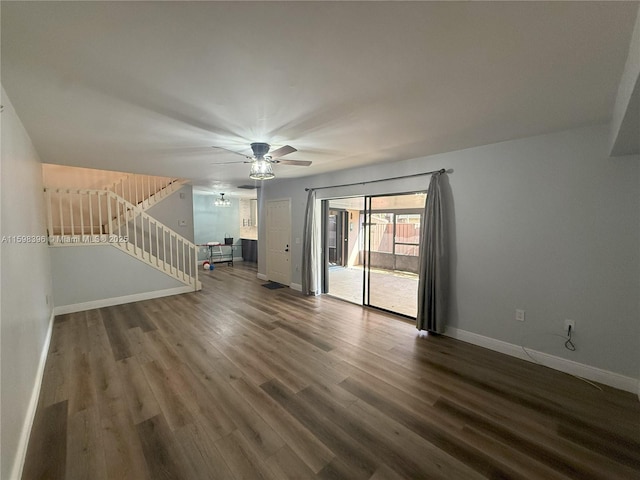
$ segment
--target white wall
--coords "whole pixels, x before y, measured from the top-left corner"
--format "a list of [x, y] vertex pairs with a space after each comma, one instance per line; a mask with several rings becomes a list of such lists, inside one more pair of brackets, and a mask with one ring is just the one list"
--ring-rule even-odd
[[[263, 206], [269, 199], [292, 197], [292, 282], [300, 283], [301, 245], [294, 240], [302, 237], [306, 188], [392, 177], [443, 168], [454, 170], [447, 178], [450, 186], [449, 215], [452, 264], [451, 327], [538, 350], [634, 378], [638, 377], [638, 355], [640, 332], [638, 294], [640, 287], [640, 226], [637, 219], [640, 196], [638, 156], [608, 158], [608, 127], [598, 126], [512, 141], [406, 161], [349, 170], [305, 178], [263, 183], [260, 201]], [[392, 193], [426, 189], [430, 177], [418, 177], [413, 179], [318, 191], [319, 198], [370, 193]], [[566, 317], [576, 321], [575, 340], [578, 351], [570, 352], [563, 347], [563, 322]], [[259, 243], [259, 273], [266, 273], [265, 241]], [[526, 321], [522, 323], [513, 320], [516, 307], [526, 310]], [[264, 209], [261, 209], [260, 238], [265, 238]]]
[[28, 135], [3, 89], [0, 103], [5, 107], [2, 115], [0, 185], [1, 209], [0, 234], [5, 240], [1, 246], [0, 330], [1, 396], [1, 443], [2, 459], [0, 478], [8, 479], [17, 474], [22, 463], [26, 441], [35, 407], [41, 371], [48, 339], [49, 326], [53, 304], [47, 300], [51, 297], [51, 279], [49, 249], [45, 243], [18, 244], [7, 242], [5, 237], [16, 235], [46, 236], [41, 163]]
[[120, 250], [108, 245], [94, 246], [72, 246], [52, 248], [50, 253], [53, 279], [53, 294], [56, 308], [105, 300], [182, 287], [184, 284]]
[[[156, 219], [188, 240], [194, 243], [194, 225], [193, 202], [193, 193], [191, 185], [184, 185], [178, 190], [155, 205], [149, 208], [146, 213]], [[184, 225], [180, 224], [184, 221]]]

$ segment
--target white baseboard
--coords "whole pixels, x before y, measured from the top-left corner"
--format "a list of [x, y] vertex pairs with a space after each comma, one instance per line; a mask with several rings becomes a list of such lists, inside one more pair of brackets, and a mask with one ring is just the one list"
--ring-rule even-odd
[[23, 471], [30, 435], [35, 417], [42, 384], [45, 366], [47, 358], [52, 335], [52, 331], [55, 314], [52, 309], [50, 316], [48, 327], [43, 346], [41, 351], [36, 375], [29, 402], [26, 416], [24, 421], [12, 470], [10, 477], [13, 480], [18, 480], [22, 478]]
[[302, 285], [297, 283], [291, 283], [290, 288], [297, 291], [301, 292], [302, 290]]
[[[597, 382], [626, 391], [640, 394], [639, 380], [616, 373], [563, 358], [527, 348], [527, 352], [536, 359], [537, 363], [556, 370]], [[530, 362], [534, 362], [524, 351], [521, 346], [451, 327], [447, 327], [445, 332], [446, 336], [525, 360]]]
[[265, 281], [269, 280], [268, 279], [267, 275], [265, 274], [258, 273], [257, 276], [258, 279]]
[[111, 306], [158, 298], [168, 296], [192, 292], [194, 291], [194, 286], [186, 286], [182, 287], [177, 287], [173, 288], [117, 297], [110, 298], [75, 304], [59, 306], [54, 307], [55, 315], [65, 314]]

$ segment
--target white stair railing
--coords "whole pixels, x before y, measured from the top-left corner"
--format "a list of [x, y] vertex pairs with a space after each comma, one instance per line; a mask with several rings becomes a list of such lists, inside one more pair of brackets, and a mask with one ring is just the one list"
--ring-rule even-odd
[[106, 187], [105, 190], [111, 191], [124, 199], [130, 203], [141, 207], [142, 209], [146, 209], [165, 198], [179, 188], [183, 183], [179, 178], [153, 176], [138, 174], [131, 174], [126, 177]]
[[45, 189], [49, 243], [53, 246], [72, 246], [111, 245], [131, 255], [189, 286], [199, 289], [197, 261], [197, 246], [143, 211], [141, 207], [133, 204], [111, 191], [106, 190]]

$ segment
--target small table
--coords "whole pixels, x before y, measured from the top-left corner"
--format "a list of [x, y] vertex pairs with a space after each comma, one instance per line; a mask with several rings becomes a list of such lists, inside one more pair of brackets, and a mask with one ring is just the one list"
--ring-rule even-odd
[[209, 262], [213, 264], [214, 263], [222, 263], [226, 262], [229, 266], [233, 266], [234, 253], [235, 249], [235, 245], [231, 244], [224, 244], [217, 242], [209, 242], [205, 244], [199, 244], [198, 246], [204, 247], [208, 247], [209, 251]]

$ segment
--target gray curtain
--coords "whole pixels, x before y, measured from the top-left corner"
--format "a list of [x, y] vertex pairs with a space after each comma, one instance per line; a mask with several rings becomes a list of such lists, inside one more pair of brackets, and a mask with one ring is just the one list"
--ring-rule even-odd
[[302, 292], [306, 295], [315, 295], [319, 293], [319, 287], [317, 266], [318, 252], [318, 242], [316, 224], [315, 212], [316, 194], [314, 190], [309, 190], [307, 201], [304, 224], [303, 239], [302, 265], [301, 269], [302, 279]]
[[436, 173], [432, 175], [428, 190], [421, 230], [420, 262], [419, 273], [417, 329], [437, 333], [444, 333], [447, 311], [449, 279], [449, 271], [447, 245], [446, 219], [440, 185], [442, 173]]

